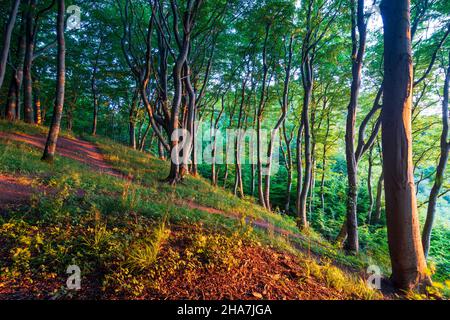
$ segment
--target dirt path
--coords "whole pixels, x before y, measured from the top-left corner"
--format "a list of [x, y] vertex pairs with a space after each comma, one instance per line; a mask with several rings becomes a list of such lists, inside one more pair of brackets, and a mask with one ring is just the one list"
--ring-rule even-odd
[[[76, 139], [60, 137], [57, 144], [57, 154], [64, 156], [85, 164], [94, 169], [109, 175], [121, 178], [129, 179], [127, 176], [107, 163], [100, 151], [93, 143]], [[0, 203], [27, 201], [31, 196], [34, 191], [31, 187], [17, 182], [14, 177], [0, 176]], [[294, 233], [277, 227], [266, 221], [261, 219], [252, 219], [247, 216], [246, 222], [254, 227], [265, 230], [269, 233], [275, 233], [283, 236], [289, 239], [294, 238], [326, 248], [329, 248], [321, 243], [299, 234]], [[45, 145], [46, 139], [44, 136], [31, 135], [20, 133], [6, 133], [0, 132], [0, 138], [27, 143], [36, 147], [43, 149]], [[214, 208], [203, 206], [193, 201], [187, 200], [180, 200], [180, 205], [185, 205], [190, 208], [204, 211], [210, 213], [229, 217], [235, 219], [241, 219], [240, 215], [225, 212]]]
[[[331, 249], [331, 247], [303, 235], [292, 232], [275, 226], [269, 222], [265, 220], [261, 219], [254, 219], [247, 216], [245, 219], [247, 224], [257, 228], [266, 230], [269, 233], [274, 233], [286, 237], [288, 240], [293, 238], [296, 239], [317, 245], [326, 249]], [[234, 219], [238, 220], [242, 218], [239, 214], [230, 213], [214, 208], [204, 206], [190, 200], [182, 200], [179, 205], [185, 205], [192, 209], [196, 209], [201, 210], [207, 212], [211, 214], [215, 214], [225, 216]]]
[[[120, 178], [127, 178], [124, 174], [114, 168], [106, 162], [99, 149], [92, 143], [85, 141], [63, 137], [59, 137], [57, 145], [57, 154], [74, 160], [84, 164], [96, 171], [101, 173]], [[34, 194], [44, 191], [45, 187], [33, 186], [31, 178], [24, 176], [16, 176], [0, 173], [0, 211], [4, 211], [11, 207], [15, 207], [28, 204]], [[26, 143], [42, 150], [44, 149], [47, 137], [39, 135], [30, 135], [22, 133], [10, 133], [0, 132], [0, 139], [4, 139], [8, 141], [16, 141]]]
[[[85, 141], [62, 137], [58, 138], [56, 153], [59, 155], [75, 160], [103, 173], [113, 176], [122, 178], [126, 177], [121, 172], [115, 169], [105, 161], [103, 156], [98, 148], [92, 143]], [[7, 140], [22, 142], [32, 145], [43, 150], [45, 146], [46, 140], [45, 136], [30, 135], [21, 133], [8, 133], [0, 132], [0, 138]]]
[[31, 195], [35, 192], [37, 188], [32, 186], [32, 181], [24, 177], [19, 178], [9, 175], [4, 174], [0, 174], [0, 205], [13, 205], [27, 203], [30, 201]]

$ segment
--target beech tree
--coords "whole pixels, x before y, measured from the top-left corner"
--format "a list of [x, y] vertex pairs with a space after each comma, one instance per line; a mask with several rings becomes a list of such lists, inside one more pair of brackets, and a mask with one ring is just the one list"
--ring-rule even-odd
[[54, 158], [59, 134], [61, 126], [61, 121], [64, 103], [65, 94], [65, 56], [66, 50], [65, 45], [64, 28], [65, 0], [57, 0], [57, 10], [58, 10], [56, 27], [57, 33], [58, 52], [57, 53], [57, 70], [56, 93], [56, 97], [54, 106], [52, 119], [42, 160], [52, 162]]
[[440, 141], [440, 155], [433, 185], [430, 193], [426, 219], [422, 234], [422, 243], [425, 256], [427, 256], [429, 252], [432, 228], [435, 218], [436, 204], [444, 179], [444, 175], [447, 165], [450, 148], [450, 141], [448, 141], [449, 119], [449, 97], [450, 75], [450, 52], [449, 55], [448, 67], [445, 73], [443, 92], [442, 111], [442, 131]]
[[4, 37], [2, 49], [0, 53], [0, 88], [2, 87], [6, 69], [6, 65], [11, 41], [11, 37], [14, 26], [19, 8], [20, 0], [14, 0], [12, 3], [12, 8], [9, 16], [4, 31]]
[[392, 267], [392, 280], [399, 288], [410, 289], [429, 281], [423, 248], [421, 244], [413, 173], [411, 127], [411, 115], [413, 80], [411, 44], [410, 13], [410, 0], [391, 1], [383, 0], [380, 6], [384, 28], [384, 81], [382, 119], [382, 141], [383, 163], [388, 241]]

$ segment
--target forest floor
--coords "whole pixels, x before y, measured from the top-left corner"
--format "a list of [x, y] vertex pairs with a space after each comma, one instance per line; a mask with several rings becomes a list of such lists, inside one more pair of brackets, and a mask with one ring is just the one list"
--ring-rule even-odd
[[[64, 133], [58, 142], [57, 156], [54, 165], [39, 161], [45, 141], [45, 129], [22, 125], [18, 128], [5, 123], [0, 124], [0, 261], [0, 299], [34, 298], [41, 299], [329, 299], [383, 299], [398, 298], [385, 286], [384, 295], [367, 287], [365, 269], [371, 259], [362, 257], [348, 257], [312, 231], [308, 234], [299, 234], [293, 220], [264, 210], [249, 200], [238, 199], [220, 188], [213, 188], [202, 178], [189, 177], [175, 189], [161, 182], [167, 170], [167, 163], [102, 138], [87, 137], [81, 140]], [[79, 265], [83, 271], [82, 290], [69, 291], [64, 284], [67, 278], [66, 267], [71, 264]]]

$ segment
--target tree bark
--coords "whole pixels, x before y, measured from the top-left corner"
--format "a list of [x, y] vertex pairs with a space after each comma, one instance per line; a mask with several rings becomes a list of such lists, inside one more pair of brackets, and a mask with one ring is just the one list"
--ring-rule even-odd
[[238, 195], [242, 198], [244, 197], [243, 184], [242, 174], [241, 155], [242, 129], [242, 125], [245, 109], [244, 111], [245, 105], [245, 94], [248, 77], [248, 73], [242, 81], [241, 97], [241, 101], [239, 109], [237, 129], [237, 134], [235, 142], [235, 148], [234, 152], [235, 160], [235, 176], [234, 191], [234, 195]]
[[383, 184], [384, 176], [383, 172], [381, 172], [380, 176], [377, 183], [377, 190], [375, 206], [375, 210], [371, 223], [372, 225], [379, 223], [380, 219], [381, 219], [382, 199]]
[[411, 126], [412, 87], [413, 83], [410, 20], [410, 0], [401, 0], [393, 1], [383, 0], [380, 6], [384, 27], [384, 86], [382, 116], [382, 140], [383, 166], [385, 185], [386, 213], [388, 240], [392, 269], [392, 279], [395, 286], [402, 289], [411, 289], [422, 284], [429, 284], [430, 280], [427, 274], [427, 267], [420, 236], [413, 172]]
[[324, 193], [325, 181], [326, 166], [327, 146], [328, 148], [327, 143], [329, 135], [330, 129], [330, 112], [332, 111], [328, 111], [327, 115], [327, 119], [326, 123], [327, 123], [326, 133], [324, 139], [322, 157], [322, 173], [321, 177], [320, 190], [321, 206], [323, 214], [325, 214], [325, 197]]
[[[8, 93], [5, 116], [8, 121], [12, 121], [20, 119], [20, 90], [22, 85], [23, 73], [23, 69], [25, 50], [25, 39], [24, 35], [25, 25], [25, 10], [22, 13], [21, 25], [19, 33], [17, 49], [17, 55], [15, 67], [15, 71], [12, 73]], [[29, 0], [26, 3], [28, 6]]]
[[64, 102], [65, 84], [65, 55], [66, 49], [65, 49], [64, 26], [65, 2], [64, 0], [57, 0], [58, 9], [57, 20], [57, 41], [58, 45], [57, 56], [57, 73], [56, 96], [52, 120], [42, 160], [52, 162], [54, 158], [60, 128]]
[[25, 55], [23, 71], [24, 73], [23, 83], [24, 95], [23, 107], [24, 115], [24, 121], [28, 123], [33, 123], [34, 121], [33, 111], [32, 86], [32, 74], [31, 76], [34, 51], [35, 42], [34, 21], [35, 17], [34, 12], [36, 8], [36, 0], [31, 0], [27, 13], [26, 17], [25, 36]]
[[33, 82], [34, 92], [33, 98], [34, 106], [34, 114], [35, 118], [34, 121], [36, 125], [42, 125], [43, 122], [42, 113], [41, 99], [40, 98], [41, 92], [39, 76], [36, 76]]
[[287, 176], [286, 192], [285, 213], [289, 213], [290, 209], [291, 198], [292, 184], [292, 169], [293, 165], [291, 148], [292, 134], [291, 135], [289, 139], [286, 130], [286, 121], [283, 122], [282, 131], [282, 135], [286, 145], [285, 159], [287, 172], [288, 178]]
[[301, 225], [307, 225], [306, 215], [300, 217], [300, 211], [301, 211], [300, 207], [301, 203], [300, 201], [302, 190], [303, 173], [302, 162], [302, 144], [303, 128], [303, 124], [301, 121], [299, 127], [297, 134], [296, 147], [297, 176], [296, 195], [296, 206], [297, 218], [303, 220], [298, 222]]
[[[366, 25], [364, 19], [364, 0], [353, 0], [351, 5], [352, 19], [352, 80], [349, 105], [347, 115], [345, 140], [346, 144], [346, 152], [348, 183], [347, 212], [346, 216], [347, 220], [347, 232], [348, 232], [346, 249], [353, 253], [357, 253], [359, 249], [357, 211], [357, 199], [358, 195], [357, 184], [357, 174], [358, 160], [355, 154], [355, 127], [359, 93], [361, 81], [361, 73], [365, 49], [366, 37]], [[359, 37], [356, 36], [358, 31]]]
[[373, 156], [372, 151], [373, 153], [373, 148], [371, 148], [369, 153], [368, 162], [368, 168], [367, 185], [369, 201], [369, 205], [367, 219], [367, 224], [369, 224], [372, 219], [372, 214], [374, 202], [372, 188], [372, 181], [373, 161]]
[[444, 82], [444, 90], [442, 106], [442, 131], [440, 139], [440, 156], [438, 165], [436, 170], [436, 174], [433, 186], [430, 193], [426, 219], [422, 234], [422, 241], [425, 257], [427, 257], [429, 252], [432, 229], [435, 216], [436, 206], [439, 193], [443, 183], [450, 149], [450, 142], [448, 142], [449, 120], [449, 108], [448, 110], [449, 98], [450, 72], [450, 53], [449, 56], [449, 63]]
[[130, 105], [129, 116], [129, 145], [132, 149], [136, 149], [137, 148], [136, 135], [136, 116], [137, 108], [139, 101], [139, 89], [135, 89], [137, 90], [134, 92], [132, 100]]
[[213, 111], [211, 117], [211, 126], [214, 130], [213, 136], [211, 137], [212, 141], [212, 148], [211, 175], [211, 181], [213, 186], [217, 186], [218, 180], [218, 172], [216, 169], [216, 157], [217, 139], [217, 135], [219, 123], [224, 111], [225, 107], [225, 94], [223, 94], [221, 98], [221, 109], [218, 115], [214, 121], [214, 105], [213, 107]]
[[266, 98], [266, 85], [268, 73], [267, 56], [268, 39], [271, 26], [271, 24], [267, 22], [265, 29], [265, 36], [264, 40], [262, 56], [263, 62], [263, 72], [261, 93], [259, 102], [258, 106], [257, 117], [257, 157], [258, 177], [257, 181], [258, 195], [260, 205], [264, 207], [269, 209], [268, 205], [265, 200], [265, 197], [263, 187], [263, 166], [261, 158], [262, 146], [261, 125], [263, 117], [264, 110]]
[[102, 46], [103, 40], [101, 36], [99, 45], [97, 49], [91, 79], [91, 87], [93, 99], [93, 117], [92, 130], [91, 135], [95, 136], [97, 132], [98, 114], [98, 96], [96, 78], [98, 70], [98, 64], [100, 55], [100, 51]]
[[291, 35], [289, 39], [289, 43], [287, 51], [287, 55], [285, 71], [285, 76], [283, 86], [283, 93], [281, 107], [281, 115], [272, 131], [267, 153], [268, 158], [267, 169], [267, 173], [265, 179], [264, 201], [268, 210], [271, 210], [270, 193], [271, 172], [272, 164], [272, 158], [274, 146], [274, 142], [275, 138], [278, 134], [280, 128], [286, 119], [288, 104], [289, 87], [291, 75], [291, 69], [293, 50], [293, 45], [294, 35]]
[[308, 227], [307, 212], [307, 198], [311, 182], [312, 172], [311, 145], [311, 140], [309, 116], [309, 108], [311, 99], [313, 84], [313, 74], [311, 59], [309, 56], [305, 56], [305, 60], [302, 64], [302, 72], [303, 76], [302, 79], [304, 91], [303, 102], [303, 106], [301, 118], [301, 122], [303, 126], [304, 134], [304, 147], [305, 153], [304, 158], [305, 164], [305, 168], [303, 180], [303, 184], [301, 190], [298, 208], [298, 213], [299, 221], [298, 219], [299, 228], [302, 229]]
[[8, 20], [6, 24], [4, 32], [3, 47], [1, 51], [0, 58], [0, 90], [2, 87], [5, 74], [8, 55], [10, 48], [11, 38], [19, 7], [20, 0], [14, 0], [12, 8]]

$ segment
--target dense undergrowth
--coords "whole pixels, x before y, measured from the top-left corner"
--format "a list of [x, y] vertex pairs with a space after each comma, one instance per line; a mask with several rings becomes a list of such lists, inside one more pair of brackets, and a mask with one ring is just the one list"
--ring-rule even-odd
[[[107, 175], [69, 158], [57, 157], [53, 165], [40, 161], [41, 150], [23, 143], [0, 139], [0, 173], [28, 177], [36, 191], [29, 205], [18, 205], [3, 211], [0, 220], [0, 295], [8, 296], [52, 298], [220, 298], [210, 289], [210, 296], [204, 296], [192, 289], [200, 285], [196, 281], [208, 274], [216, 274], [218, 279], [231, 270], [242, 267], [242, 262], [251, 250], [267, 250], [291, 256], [300, 271], [286, 279], [281, 275], [271, 277], [274, 290], [256, 290], [251, 282], [244, 293], [230, 293], [229, 298], [302, 298], [348, 298], [371, 299], [381, 298], [380, 294], [366, 286], [364, 279], [366, 266], [374, 264], [380, 266], [384, 274], [389, 273], [389, 260], [381, 232], [368, 229], [361, 231], [362, 238], [367, 237], [367, 248], [357, 257], [347, 256], [338, 248], [332, 245], [311, 229], [300, 238], [283, 236], [260, 228], [252, 227], [251, 220], [259, 220], [294, 234], [298, 234], [294, 218], [265, 211], [250, 198], [239, 199], [220, 187], [213, 187], [203, 178], [188, 177], [175, 188], [161, 182], [168, 170], [167, 163], [104, 138], [83, 137], [98, 144], [108, 163], [128, 176], [129, 180]], [[68, 265], [78, 265], [83, 273], [83, 290], [74, 293], [65, 289], [66, 269]], [[45, 129], [21, 124], [11, 125], [0, 121], [0, 131], [23, 132], [30, 134], [43, 134]], [[317, 295], [302, 296], [302, 285], [317, 285]], [[192, 286], [180, 291], [175, 290], [178, 279], [191, 279]], [[282, 281], [293, 281], [292, 289], [280, 289]], [[432, 293], [448, 291], [443, 284], [437, 284]], [[187, 199], [203, 207], [199, 208], [182, 205]], [[213, 214], [201, 208], [214, 208], [224, 214]], [[328, 288], [330, 297], [318, 290], [320, 286]], [[449, 261], [444, 249], [442, 261]]]

